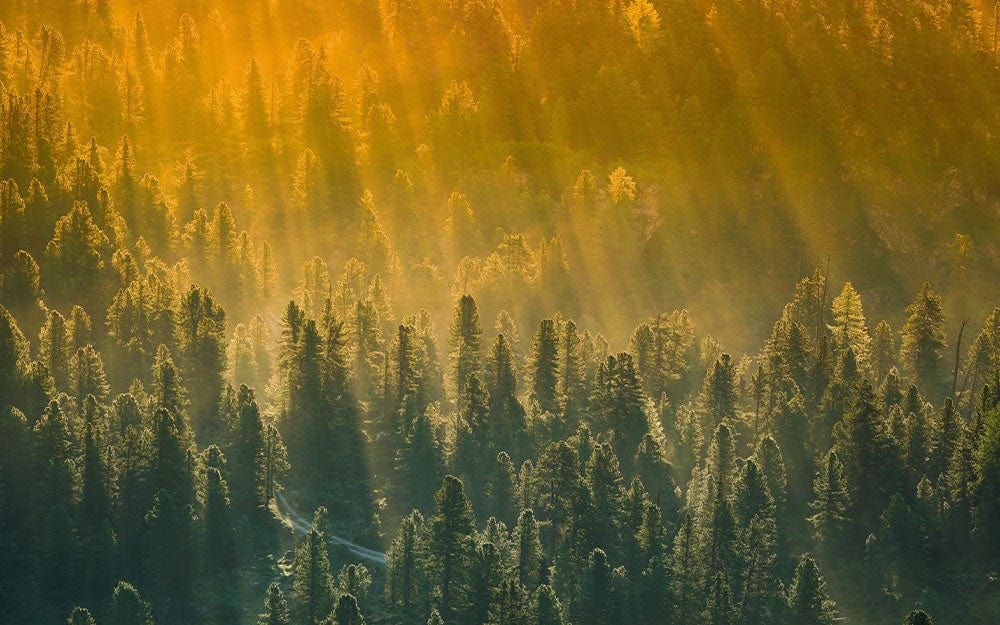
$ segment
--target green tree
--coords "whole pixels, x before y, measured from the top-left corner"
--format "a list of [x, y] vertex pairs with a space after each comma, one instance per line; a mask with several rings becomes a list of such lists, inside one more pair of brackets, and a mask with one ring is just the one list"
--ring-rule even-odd
[[424, 557], [427, 546], [426, 535], [427, 529], [424, 520], [419, 511], [415, 511], [404, 517], [394, 539], [387, 552], [386, 591], [387, 598], [398, 611], [402, 618], [410, 620], [418, 610], [419, 594], [426, 581], [423, 574]]
[[538, 525], [533, 513], [530, 509], [521, 511], [512, 537], [516, 547], [516, 575], [520, 583], [530, 592], [543, 576], [542, 566], [544, 561], [544, 554], [541, 544]]
[[94, 222], [86, 202], [75, 202], [70, 211], [57, 222], [53, 237], [46, 246], [45, 255], [48, 268], [47, 289], [61, 301], [69, 303], [79, 297], [85, 308], [93, 310], [98, 309], [104, 289], [104, 273], [109, 244], [108, 237]]
[[241, 386], [237, 394], [237, 420], [233, 440], [230, 446], [231, 478], [233, 501], [233, 507], [238, 513], [253, 516], [259, 515], [269, 500], [267, 480], [267, 467], [268, 455], [266, 434], [254, 392], [245, 386]]
[[257, 616], [257, 625], [290, 625], [291, 621], [287, 602], [281, 589], [277, 582], [272, 582], [268, 587], [265, 595], [264, 604], [264, 611]]
[[844, 536], [844, 532], [849, 520], [850, 499], [844, 477], [844, 469], [835, 451], [830, 451], [814, 482], [815, 499], [809, 505], [815, 512], [809, 519], [819, 540], [829, 547], [834, 548]]
[[440, 591], [439, 610], [445, 623], [454, 623], [467, 607], [469, 600], [469, 574], [474, 548], [474, 519], [471, 504], [465, 494], [463, 484], [457, 477], [445, 476], [442, 487], [435, 496], [436, 514], [430, 518], [430, 552], [432, 559], [432, 572]]
[[901, 357], [905, 370], [917, 383], [923, 391], [935, 398], [940, 398], [944, 389], [944, 366], [943, 362], [946, 337], [944, 326], [945, 317], [940, 296], [933, 291], [929, 283], [925, 282], [915, 299], [906, 309], [907, 319], [901, 331], [902, 338]]
[[825, 581], [822, 577], [814, 560], [807, 556], [801, 559], [795, 571], [788, 593], [788, 601], [790, 622], [803, 625], [830, 625], [838, 619], [834, 604], [827, 595]]
[[609, 625], [613, 623], [612, 571], [607, 561], [607, 555], [599, 548], [592, 551], [587, 562], [587, 568], [583, 576], [583, 583], [580, 593], [579, 613], [576, 620], [583, 625]]
[[840, 342], [844, 348], [849, 347], [854, 353], [860, 369], [867, 370], [871, 363], [871, 346], [872, 340], [869, 334], [860, 296], [850, 282], [845, 282], [843, 289], [839, 295], [833, 299], [832, 306], [833, 319], [834, 323], [831, 327], [835, 340]]
[[153, 616], [149, 605], [140, 595], [133, 585], [125, 581], [119, 581], [112, 595], [112, 607], [111, 611], [114, 625], [154, 625]]
[[903, 621], [903, 625], [932, 625], [933, 622], [930, 616], [923, 610], [915, 610], [907, 614]]
[[559, 339], [554, 320], [544, 318], [540, 323], [537, 331], [532, 339], [531, 352], [531, 368], [532, 374], [531, 399], [536, 402], [541, 412], [555, 414], [557, 410], [558, 399], [557, 390], [559, 376], [558, 365], [558, 347]]
[[560, 603], [550, 586], [543, 584], [538, 587], [533, 596], [533, 603], [529, 621], [530, 625], [564, 625], [565, 621]]
[[192, 422], [199, 435], [220, 426], [215, 421], [224, 384], [224, 375], [226, 367], [226, 313], [209, 291], [193, 286], [182, 296], [179, 306], [178, 322], [180, 353], [186, 370], [199, 372], [188, 382], [190, 393]]
[[293, 592], [300, 621], [309, 625], [318, 625], [329, 613], [333, 606], [334, 596], [333, 582], [325, 536], [324, 520], [327, 513], [323, 507], [316, 511], [311, 528], [295, 549], [295, 567], [293, 581]]
[[205, 551], [204, 555], [206, 568], [211, 574], [217, 574], [234, 569], [237, 555], [234, 532], [230, 511], [230, 504], [227, 485], [220, 471], [213, 467], [206, 470], [207, 477], [204, 515], [204, 537]]
[[[450, 330], [451, 362], [451, 381], [457, 398], [465, 398], [470, 376], [480, 373], [482, 366], [482, 329], [480, 325], [478, 310], [475, 300], [469, 295], [463, 295], [457, 304]], [[446, 621], [448, 615], [442, 614]]]
[[85, 608], [77, 606], [72, 609], [67, 620], [67, 625], [95, 625], [95, 622], [89, 610]]
[[356, 598], [350, 594], [341, 594], [338, 599], [331, 618], [328, 622], [332, 625], [365, 625], [365, 620], [361, 613]]
[[847, 489], [851, 496], [855, 520], [873, 521], [875, 512], [883, 508], [887, 493], [895, 492], [899, 477], [898, 467], [893, 466], [893, 454], [888, 434], [882, 423], [883, 418], [879, 410], [871, 384], [864, 379], [857, 388], [855, 398], [851, 407], [836, 426], [834, 434], [838, 456], [843, 463]]
[[49, 313], [43, 326], [39, 338], [39, 358], [45, 365], [53, 379], [54, 386], [57, 391], [70, 392], [70, 366], [71, 354], [76, 351], [71, 347], [69, 330], [66, 320], [58, 311], [53, 309]]

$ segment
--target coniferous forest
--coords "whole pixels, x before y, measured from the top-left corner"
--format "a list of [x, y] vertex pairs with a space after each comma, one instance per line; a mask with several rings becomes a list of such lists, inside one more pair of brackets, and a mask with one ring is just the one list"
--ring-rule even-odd
[[981, 0], [0, 0], [0, 624], [21, 625], [962, 625], [1000, 622], [1000, 3]]

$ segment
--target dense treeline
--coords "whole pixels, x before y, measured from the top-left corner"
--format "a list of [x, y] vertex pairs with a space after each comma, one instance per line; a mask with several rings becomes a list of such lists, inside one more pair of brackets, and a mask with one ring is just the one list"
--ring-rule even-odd
[[78, 1], [0, 4], [0, 554], [0, 612], [5, 622], [140, 625], [156, 623], [571, 625], [691, 623], [702, 625], [991, 622], [1000, 618], [1000, 308], [995, 308], [998, 247], [996, 16], [960, 0], [897, 5], [879, 2], [365, 2], [159, 3]]
[[[827, 280], [819, 270], [802, 280], [761, 352], [735, 360], [708, 337], [697, 347], [693, 323], [686, 311], [657, 315], [636, 327], [626, 352], [611, 354], [606, 341], [561, 318], [542, 320], [526, 348], [500, 331], [487, 346], [476, 303], [468, 294], [457, 300], [444, 357], [425, 314], [409, 317], [387, 338], [369, 318], [372, 302], [360, 299], [349, 322], [340, 321], [330, 296], [312, 319], [306, 296], [288, 303], [275, 339], [258, 319], [258, 344], [235, 332], [227, 350], [225, 314], [210, 292], [193, 286], [157, 315], [132, 317], [140, 336], [158, 331], [173, 341], [159, 344], [147, 373], [121, 357], [113, 338], [115, 303], [108, 311], [108, 333], [97, 331], [79, 305], [69, 317], [47, 308], [37, 340], [29, 340], [6, 308], [0, 309], [0, 377], [3, 397], [0, 496], [5, 564], [2, 604], [24, 622], [55, 622], [77, 604], [72, 617], [126, 623], [173, 622], [237, 622], [253, 600], [253, 589], [271, 578], [261, 622], [330, 622], [475, 623], [723, 623], [832, 623], [840, 611], [857, 622], [889, 622], [914, 603], [945, 621], [986, 619], [998, 612], [987, 591], [1000, 551], [1000, 451], [1000, 308], [994, 311], [950, 371], [941, 300], [927, 284], [919, 292], [898, 335], [883, 321], [870, 333], [858, 295], [849, 283], [829, 302]], [[292, 558], [273, 558], [289, 538], [273, 498], [283, 483], [304, 504], [321, 506]], [[374, 559], [374, 572], [326, 543], [331, 532], [388, 552]], [[267, 382], [268, 410], [262, 414], [255, 391], [237, 380]], [[134, 294], [140, 309], [156, 296], [152, 290]], [[816, 559], [832, 574], [830, 593]], [[330, 559], [346, 562], [336, 580]]]
[[[0, 178], [16, 184], [30, 226], [23, 243], [6, 244], [8, 257], [24, 247], [41, 266], [50, 261], [44, 248], [55, 221], [81, 200], [108, 240], [93, 232], [105, 268], [87, 287], [110, 298], [120, 287], [111, 275], [113, 252], [125, 247], [140, 266], [151, 253], [171, 268], [182, 256], [194, 281], [212, 288], [236, 319], [263, 306], [281, 306], [274, 283], [291, 288], [300, 266], [317, 254], [327, 260], [334, 286], [363, 291], [377, 274], [397, 313], [424, 308], [444, 324], [453, 294], [473, 293], [489, 318], [506, 308], [524, 323], [560, 308], [568, 315], [590, 319], [614, 340], [626, 340], [633, 318], [683, 305], [729, 344], [751, 350], [801, 273], [830, 258], [833, 275], [851, 277], [879, 317], [896, 316], [924, 279], [936, 283], [958, 319], [986, 315], [992, 302], [981, 299], [1000, 265], [997, 170], [997, 25], [993, 4], [954, 0], [897, 4], [871, 1], [566, 2], [408, 1], [214, 3], [74, 0], [69, 2], [9, 2], [0, 7]], [[2, 207], [14, 224], [21, 209], [10, 188]], [[47, 293], [57, 299], [63, 280], [45, 274]]]

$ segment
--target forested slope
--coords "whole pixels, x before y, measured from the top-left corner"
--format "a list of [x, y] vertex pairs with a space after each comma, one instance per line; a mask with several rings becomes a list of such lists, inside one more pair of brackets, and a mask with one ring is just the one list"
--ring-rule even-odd
[[997, 31], [993, 8], [964, 2], [602, 1], [30, 2], [0, 4], [0, 554], [0, 622], [140, 625], [184, 623], [518, 625], [741, 625], [991, 623], [1000, 618], [1000, 343]]

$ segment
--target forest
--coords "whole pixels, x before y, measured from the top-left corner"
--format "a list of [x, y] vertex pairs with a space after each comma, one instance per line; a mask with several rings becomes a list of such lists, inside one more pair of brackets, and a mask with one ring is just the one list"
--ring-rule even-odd
[[21, 625], [948, 625], [1000, 623], [1000, 6], [984, 0], [52, 0], [0, 0], [0, 624]]

